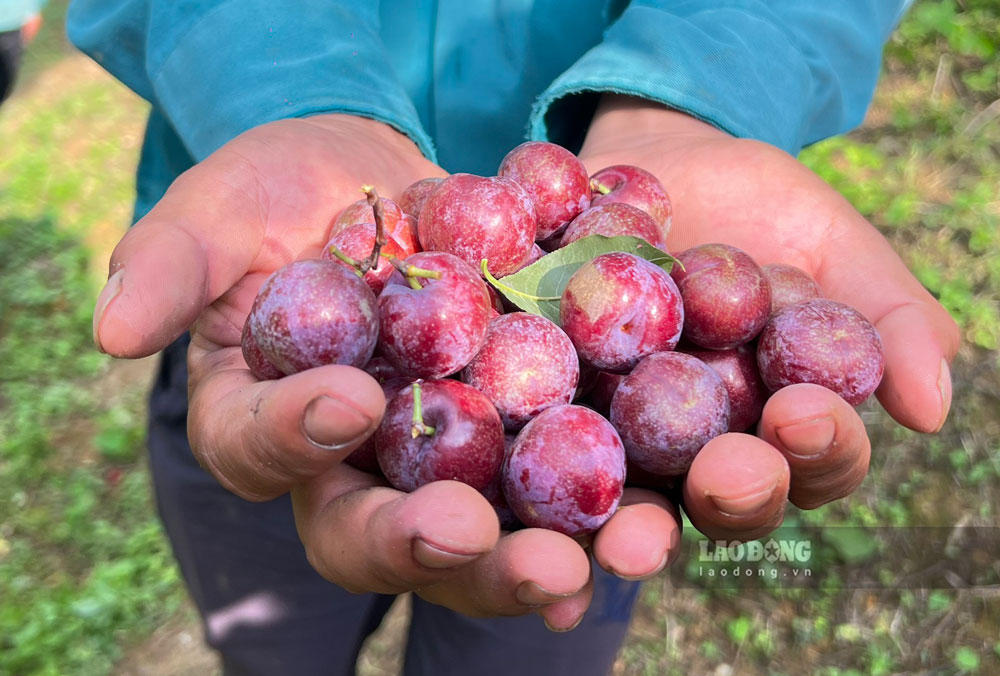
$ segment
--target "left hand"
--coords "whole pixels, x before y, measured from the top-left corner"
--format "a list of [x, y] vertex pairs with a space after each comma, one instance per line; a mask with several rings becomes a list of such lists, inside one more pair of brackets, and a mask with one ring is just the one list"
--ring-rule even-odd
[[[659, 105], [625, 97], [604, 96], [579, 156], [591, 174], [609, 165], [632, 164], [649, 170], [662, 181], [674, 205], [673, 222], [667, 245], [673, 253], [702, 243], [719, 242], [742, 248], [762, 264], [781, 262], [798, 266], [814, 276], [826, 297], [854, 306], [876, 326], [884, 342], [886, 368], [876, 396], [891, 416], [903, 425], [925, 433], [936, 432], [945, 422], [951, 402], [950, 362], [959, 344], [958, 328], [945, 310], [913, 277], [885, 239], [843, 197], [793, 157], [765, 143], [736, 138], [694, 118]], [[769, 399], [757, 430], [760, 440], [746, 435], [726, 435], [710, 442], [698, 456], [683, 484], [684, 506], [693, 523], [711, 538], [752, 539], [763, 536], [781, 524], [786, 499], [808, 510], [850, 494], [863, 480], [869, 464], [870, 445], [861, 419], [852, 407], [826, 388], [804, 384], [783, 388]]]

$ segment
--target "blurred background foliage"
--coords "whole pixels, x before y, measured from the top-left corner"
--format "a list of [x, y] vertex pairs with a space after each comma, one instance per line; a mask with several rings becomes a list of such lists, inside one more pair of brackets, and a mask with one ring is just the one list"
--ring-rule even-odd
[[[46, 8], [46, 25], [28, 53], [18, 90], [0, 112], [0, 675], [209, 673], [214, 667], [205, 654], [198, 668], [152, 656], [164, 627], [196, 637], [198, 631], [151, 503], [144, 457], [144, 405], [153, 362], [116, 363], [92, 350], [90, 316], [109, 252], [127, 224], [146, 105], [69, 47], [62, 36], [65, 0]], [[941, 434], [926, 438], [898, 428], [873, 404], [863, 409], [874, 447], [871, 474], [855, 497], [811, 512], [789, 511], [789, 522], [855, 525], [997, 525], [1000, 508], [1000, 362], [1000, 0], [918, 0], [886, 49], [883, 78], [863, 128], [808, 148], [801, 158], [878, 226], [922, 282], [960, 322], [966, 341], [955, 365], [954, 415]], [[615, 674], [775, 674], [827, 676], [1000, 673], [1000, 591], [839, 589], [731, 591], [674, 587], [665, 577], [648, 583]], [[403, 620], [396, 618], [371, 641], [358, 669], [363, 674], [397, 673]], [[847, 542], [822, 554], [847, 560], [866, 544]]]

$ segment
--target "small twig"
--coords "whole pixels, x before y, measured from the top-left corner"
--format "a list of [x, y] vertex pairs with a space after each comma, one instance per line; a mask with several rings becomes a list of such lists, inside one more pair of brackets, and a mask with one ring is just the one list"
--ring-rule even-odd
[[976, 115], [963, 130], [962, 134], [966, 136], [972, 136], [979, 132], [982, 128], [1000, 116], [1000, 98], [993, 102], [985, 109]]
[[933, 102], [939, 100], [944, 88], [946, 81], [950, 80], [951, 68], [951, 57], [949, 53], [945, 53], [940, 56], [930, 97]]
[[385, 213], [384, 206], [374, 187], [370, 185], [366, 185], [362, 187], [362, 192], [365, 193], [367, 201], [373, 210], [376, 229], [375, 236], [375, 241], [372, 252], [368, 259], [361, 264], [364, 272], [374, 269], [377, 270], [380, 256], [381, 248], [388, 242], [384, 233], [384, 221]]

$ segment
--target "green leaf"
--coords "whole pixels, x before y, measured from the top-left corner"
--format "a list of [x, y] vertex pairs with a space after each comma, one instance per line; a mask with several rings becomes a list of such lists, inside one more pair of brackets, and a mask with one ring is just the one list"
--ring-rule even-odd
[[952, 602], [950, 596], [943, 591], [935, 590], [929, 594], [927, 603], [928, 609], [932, 612], [940, 612], [949, 608]]
[[487, 271], [486, 260], [481, 263], [486, 280], [521, 310], [544, 317], [559, 325], [559, 301], [569, 279], [582, 265], [602, 254], [614, 252], [627, 252], [649, 261], [669, 272], [677, 259], [640, 238], [628, 236], [608, 237], [601, 235], [589, 235], [546, 255], [526, 268], [497, 280]]
[[972, 649], [966, 646], [961, 646], [956, 652], [954, 658], [954, 664], [961, 672], [970, 672], [975, 671], [979, 668], [980, 662], [978, 654]]
[[727, 632], [732, 643], [737, 644], [742, 643], [747, 637], [752, 626], [752, 620], [748, 617], [744, 616], [740, 616], [727, 623]]

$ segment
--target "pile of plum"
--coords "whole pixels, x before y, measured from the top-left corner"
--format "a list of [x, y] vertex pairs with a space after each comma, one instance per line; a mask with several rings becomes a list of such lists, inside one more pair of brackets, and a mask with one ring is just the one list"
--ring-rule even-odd
[[623, 246], [580, 262], [557, 296], [559, 325], [544, 316], [517, 310], [518, 297], [502, 279], [583, 239], [632, 242], [664, 250], [673, 209], [665, 189], [652, 174], [633, 166], [613, 166], [589, 176], [573, 153], [550, 143], [528, 142], [509, 152], [494, 178], [462, 174], [417, 181], [394, 202], [365, 187], [366, 198], [346, 208], [335, 221], [321, 258], [295, 261], [276, 271], [261, 288], [243, 330], [243, 354], [256, 378], [273, 379], [330, 363], [363, 368], [381, 383], [388, 405], [378, 430], [346, 460], [359, 469], [383, 475], [394, 487], [407, 492], [434, 480], [459, 480], [479, 489], [496, 508], [503, 527], [543, 527], [577, 537], [598, 529], [616, 509], [626, 481], [667, 485], [687, 470], [705, 442], [728, 431], [744, 431], [756, 424], [769, 393], [797, 382], [823, 385], [857, 406], [877, 388], [883, 372], [882, 344], [875, 328], [855, 309], [820, 297], [820, 287], [804, 272], [788, 265], [759, 265], [745, 252], [724, 244], [705, 244], [682, 252], [662, 266]]

